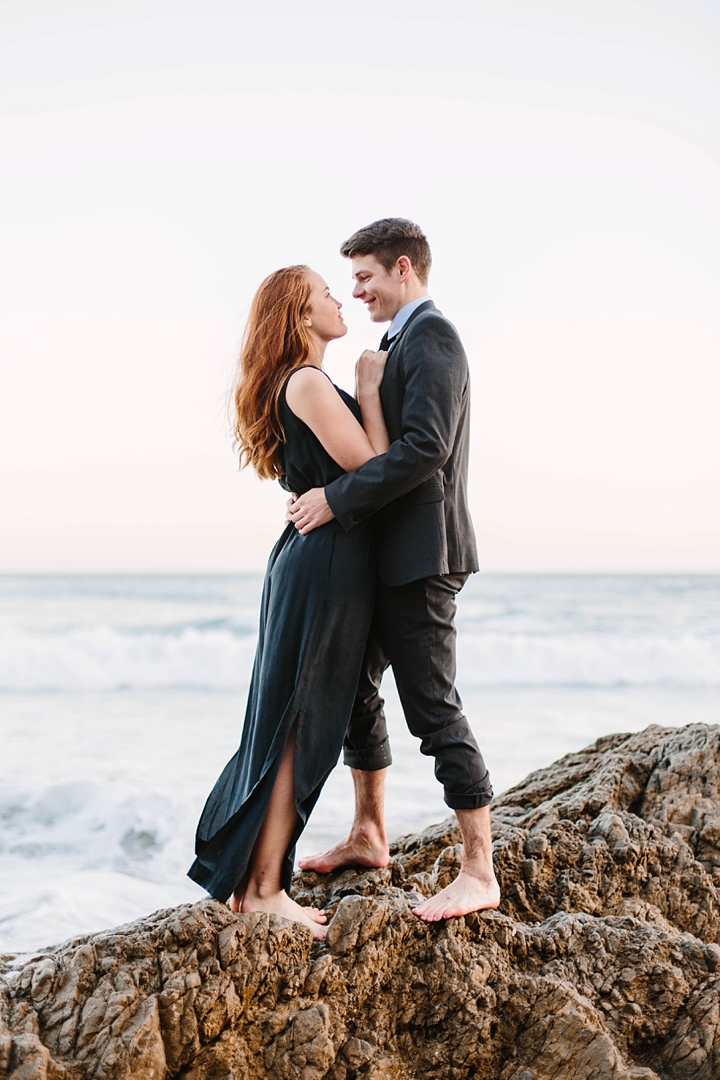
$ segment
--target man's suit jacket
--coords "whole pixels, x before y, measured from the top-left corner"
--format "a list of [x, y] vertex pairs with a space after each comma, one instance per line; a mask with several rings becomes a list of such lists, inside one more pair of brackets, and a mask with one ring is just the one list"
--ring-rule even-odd
[[395, 587], [430, 575], [476, 571], [478, 567], [476, 544], [467, 502], [467, 482], [469, 439], [469, 372], [466, 355], [455, 328], [429, 301], [416, 309], [391, 345], [380, 393], [391, 444], [389, 451], [327, 485], [325, 492], [330, 507], [345, 532], [378, 511], [378, 572], [385, 583]]

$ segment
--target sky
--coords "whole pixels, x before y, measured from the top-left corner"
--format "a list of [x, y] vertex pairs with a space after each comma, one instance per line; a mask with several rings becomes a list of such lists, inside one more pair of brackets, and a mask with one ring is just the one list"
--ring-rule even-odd
[[350, 266], [337, 252], [346, 236], [378, 217], [400, 215], [421, 223], [433, 248], [430, 295], [461, 332], [471, 366], [473, 409], [470, 497], [485, 571], [720, 571], [720, 9], [714, 0], [494, 0], [375, 3], [224, 3], [5, 0], [0, 7], [0, 364], [0, 571], [259, 571], [283, 526], [285, 493], [238, 470], [229, 434], [227, 398], [250, 298], [265, 275], [280, 266], [304, 261], [323, 275], [342, 304], [350, 333], [328, 349], [325, 367], [339, 385], [352, 388], [354, 358], [382, 334], [351, 295]]

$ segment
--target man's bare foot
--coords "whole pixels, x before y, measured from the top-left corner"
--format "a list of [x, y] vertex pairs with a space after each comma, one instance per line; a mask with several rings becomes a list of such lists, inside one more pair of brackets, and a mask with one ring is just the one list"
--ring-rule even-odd
[[350, 835], [325, 852], [299, 859], [299, 868], [325, 874], [343, 867], [357, 866], [367, 868], [383, 868], [389, 863], [389, 849], [386, 837], [377, 830], [352, 830]]
[[474, 911], [498, 908], [500, 900], [500, 888], [495, 878], [488, 879], [475, 877], [461, 869], [456, 879], [438, 893], [413, 909], [413, 913], [426, 922], [433, 922], [452, 917], [462, 916]]
[[327, 932], [325, 924], [327, 916], [322, 911], [308, 907], [302, 907], [289, 897], [284, 890], [261, 897], [258, 893], [248, 890], [242, 898], [239, 910], [244, 913], [253, 912], [264, 912], [308, 926], [316, 940], [324, 940]]

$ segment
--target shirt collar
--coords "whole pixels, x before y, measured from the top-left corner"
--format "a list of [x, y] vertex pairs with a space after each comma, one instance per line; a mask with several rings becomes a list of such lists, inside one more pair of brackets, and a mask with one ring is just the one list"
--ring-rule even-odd
[[431, 299], [427, 294], [407, 303], [397, 312], [388, 329], [387, 334], [389, 343], [400, 332], [412, 314], [417, 308]]

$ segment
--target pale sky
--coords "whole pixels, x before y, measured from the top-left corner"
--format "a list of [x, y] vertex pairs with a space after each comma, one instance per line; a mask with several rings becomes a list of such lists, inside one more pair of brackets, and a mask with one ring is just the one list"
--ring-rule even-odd
[[410, 216], [426, 230], [434, 253], [431, 296], [461, 332], [470, 359], [473, 390], [472, 505], [483, 566], [490, 570], [720, 570], [720, 8], [715, 0], [570, 0], [289, 4], [203, 3], [4, 0], [0, 8], [0, 207], [2, 226], [0, 310], [0, 570], [258, 570], [283, 526], [284, 492], [236, 471], [224, 405], [248, 304], [257, 285], [274, 268], [302, 260], [321, 273], [342, 302], [351, 333], [328, 350], [326, 368], [339, 384], [351, 387], [354, 358], [382, 335], [351, 295], [350, 269], [337, 250], [349, 233], [381, 216]]

